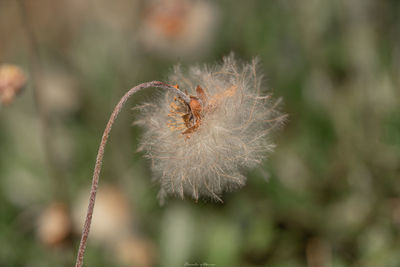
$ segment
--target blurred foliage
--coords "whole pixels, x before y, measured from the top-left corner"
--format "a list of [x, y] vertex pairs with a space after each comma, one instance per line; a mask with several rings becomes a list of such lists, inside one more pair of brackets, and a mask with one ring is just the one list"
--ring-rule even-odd
[[[395, 0], [277, 1], [249, 0], [244, 2], [220, 1], [171, 1], [184, 10], [169, 7], [152, 15], [165, 1], [124, 0], [104, 1], [0, 0], [0, 63], [17, 64], [26, 71], [28, 85], [12, 104], [0, 106], [0, 266], [72, 266], [75, 258], [82, 220], [72, 218], [87, 207], [77, 200], [88, 188], [99, 140], [111, 110], [125, 91], [140, 82], [165, 79], [174, 64], [213, 63], [232, 51], [243, 60], [259, 57], [269, 87], [275, 96], [284, 98], [283, 110], [290, 115], [286, 126], [274, 136], [278, 147], [263, 167], [248, 172], [248, 183], [243, 189], [223, 196], [224, 204], [171, 199], [161, 208], [157, 200], [157, 186], [152, 183], [149, 163], [136, 151], [141, 130], [130, 125], [136, 115], [127, 108], [116, 123], [106, 154], [99, 188], [111, 185], [118, 188], [127, 200], [127, 208], [120, 213], [114, 210], [122, 207], [95, 207], [105, 212], [98, 218], [106, 224], [102, 239], [90, 236], [85, 266], [182, 266], [186, 263], [205, 263], [226, 266], [400, 266], [400, 2]], [[64, 240], [47, 241], [41, 235], [43, 214], [52, 203], [67, 205], [73, 223], [69, 234], [64, 236], [59, 223], [49, 223]], [[129, 234], [122, 233], [112, 211], [129, 216]], [[139, 94], [129, 102], [131, 107], [158, 94], [153, 89]], [[118, 233], [128, 240], [112, 240]]]

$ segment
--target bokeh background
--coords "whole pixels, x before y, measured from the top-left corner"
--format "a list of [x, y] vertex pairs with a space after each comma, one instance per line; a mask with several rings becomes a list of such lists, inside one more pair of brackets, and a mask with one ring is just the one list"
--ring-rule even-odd
[[88, 197], [91, 176], [98, 144], [107, 119], [118, 100], [132, 86], [145, 81], [166, 80], [173, 65], [213, 63], [233, 51], [237, 57], [246, 60], [259, 56], [267, 86], [276, 97], [283, 97], [282, 111], [290, 115], [285, 127], [275, 134], [276, 150], [261, 167], [247, 172], [248, 182], [244, 189], [223, 195], [224, 203], [202, 202], [196, 203], [190, 200], [169, 199], [165, 206], [160, 206], [156, 197], [158, 188], [151, 180], [149, 162], [136, 152], [142, 129], [131, 126], [136, 114], [129, 108], [155, 96], [155, 90], [138, 93], [128, 104], [115, 125], [106, 151], [94, 221], [85, 261], [87, 266], [180, 266], [207, 263], [211, 266], [400, 266], [400, 2], [395, 0], [339, 0], [265, 1], [125, 0], [105, 1], [0, 0], [0, 62], [19, 65], [27, 74], [27, 85], [10, 104], [0, 106], [0, 266], [73, 266]]

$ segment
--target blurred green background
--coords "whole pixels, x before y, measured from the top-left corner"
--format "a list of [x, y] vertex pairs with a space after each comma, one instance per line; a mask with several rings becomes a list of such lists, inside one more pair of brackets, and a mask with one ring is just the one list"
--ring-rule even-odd
[[0, 63], [18, 64], [27, 74], [27, 85], [11, 104], [0, 106], [0, 266], [73, 266], [78, 245], [98, 143], [113, 107], [126, 90], [139, 83], [152, 80], [166, 80], [174, 64], [214, 63], [232, 51], [241, 59], [250, 60], [255, 56], [259, 57], [267, 85], [276, 97], [284, 97], [282, 110], [290, 116], [285, 127], [275, 134], [276, 150], [261, 168], [247, 171], [248, 183], [243, 189], [223, 196], [224, 204], [171, 199], [161, 208], [156, 197], [159, 186], [152, 183], [149, 163], [136, 151], [142, 130], [131, 126], [136, 114], [129, 108], [158, 95], [156, 90], [147, 90], [132, 98], [115, 125], [106, 151], [93, 227], [84, 266], [201, 266], [285, 266], [400, 266], [400, 0], [325, 0], [279, 1], [251, 0], [246, 1], [134, 0], [96, 1], [0, 0]]

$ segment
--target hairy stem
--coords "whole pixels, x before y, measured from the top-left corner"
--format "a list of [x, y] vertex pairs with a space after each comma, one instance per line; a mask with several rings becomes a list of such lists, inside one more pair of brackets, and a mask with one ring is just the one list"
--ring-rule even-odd
[[98, 151], [94, 170], [92, 179], [92, 183], [89, 201], [88, 208], [82, 234], [75, 266], [80, 267], [83, 265], [83, 261], [89, 233], [91, 225], [96, 195], [99, 179], [104, 153], [104, 151], [110, 132], [115, 121], [122, 108], [126, 102], [132, 95], [141, 90], [147, 88], [151, 87], [160, 88], [172, 91], [178, 95], [188, 104], [190, 100], [189, 97], [181, 91], [174, 87], [164, 83], [157, 81], [153, 81], [151, 82], [143, 83], [132, 88], [123, 96], [115, 107], [110, 117], [103, 134]]

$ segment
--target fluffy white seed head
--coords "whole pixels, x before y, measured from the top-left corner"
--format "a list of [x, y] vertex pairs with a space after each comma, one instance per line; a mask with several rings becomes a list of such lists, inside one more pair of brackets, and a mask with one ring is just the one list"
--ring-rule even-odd
[[280, 101], [273, 101], [270, 95], [262, 95], [262, 76], [256, 72], [257, 66], [256, 60], [248, 64], [239, 64], [232, 55], [223, 59], [222, 64], [209, 67], [192, 67], [184, 72], [178, 65], [169, 79], [182, 90], [192, 97], [189, 105], [168, 91], [158, 102], [146, 104], [138, 107], [142, 112], [142, 117], [136, 123], [144, 126], [145, 130], [140, 149], [145, 151], [145, 156], [151, 160], [155, 179], [161, 186], [159, 196], [162, 202], [166, 195], [191, 196], [196, 200], [201, 197], [209, 197], [221, 201], [220, 197], [223, 192], [237, 189], [245, 184], [246, 178], [242, 173], [247, 168], [253, 167], [260, 163], [274, 147], [270, 140], [271, 131], [283, 122], [284, 118], [277, 110]]

